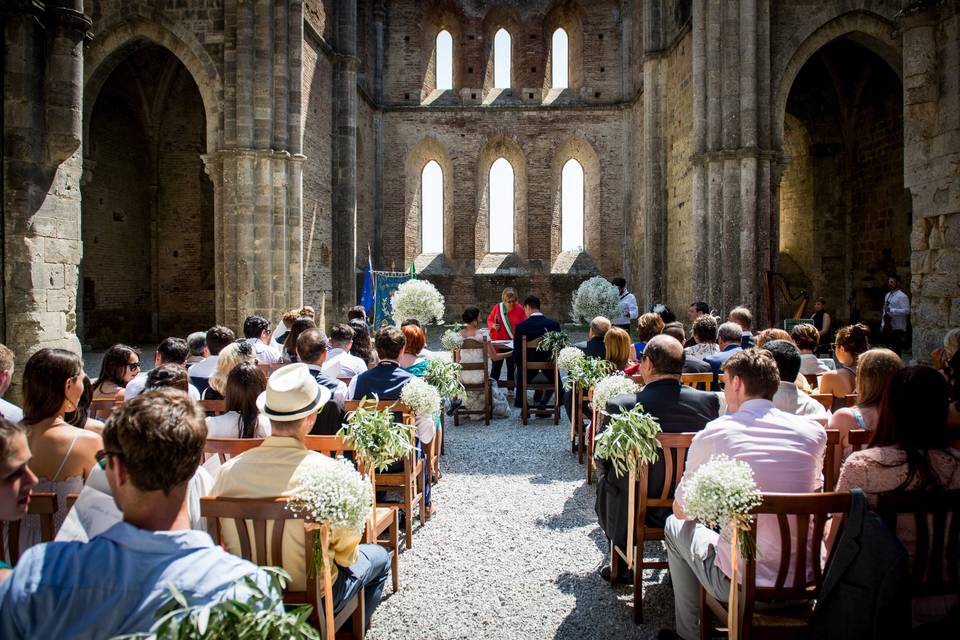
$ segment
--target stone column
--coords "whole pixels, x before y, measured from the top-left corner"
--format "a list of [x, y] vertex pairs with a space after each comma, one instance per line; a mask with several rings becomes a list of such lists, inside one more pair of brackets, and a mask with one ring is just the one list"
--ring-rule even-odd
[[356, 0], [338, 0], [337, 5], [337, 52], [334, 68], [333, 97], [334, 106], [333, 125], [332, 254], [333, 304], [334, 313], [339, 317], [356, 301], [356, 258], [357, 254], [356, 221], [357, 193], [357, 72], [358, 60], [356, 54], [357, 26], [357, 13]]
[[643, 27], [644, 31], [642, 156], [644, 165], [643, 180], [643, 248], [640, 267], [641, 280], [636, 289], [641, 297], [639, 301], [641, 308], [649, 308], [651, 304], [664, 301], [665, 295], [666, 210], [663, 124], [664, 79], [662, 7], [661, 2], [644, 2]]

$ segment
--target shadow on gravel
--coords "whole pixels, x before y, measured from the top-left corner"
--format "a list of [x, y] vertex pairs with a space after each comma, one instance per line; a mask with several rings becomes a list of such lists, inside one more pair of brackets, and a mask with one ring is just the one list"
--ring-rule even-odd
[[569, 640], [585, 638], [615, 638], [619, 640], [653, 638], [658, 628], [657, 621], [651, 616], [645, 625], [634, 625], [632, 621], [632, 602], [622, 599], [625, 591], [612, 589], [595, 571], [587, 575], [561, 574], [557, 579], [556, 584], [561, 592], [575, 595], [576, 601], [573, 609], [562, 622], [554, 635], [554, 640]]
[[537, 526], [555, 530], [560, 530], [584, 527], [598, 522], [594, 507], [595, 499], [595, 490], [592, 486], [584, 484], [578, 486], [565, 501], [563, 509], [560, 513], [552, 514], [537, 521]]

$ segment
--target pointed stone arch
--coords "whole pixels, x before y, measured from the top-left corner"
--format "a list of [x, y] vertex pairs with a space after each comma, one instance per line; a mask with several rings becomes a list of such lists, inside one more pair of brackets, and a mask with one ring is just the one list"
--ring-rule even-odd
[[405, 169], [404, 208], [405, 215], [404, 234], [404, 265], [413, 262], [422, 254], [422, 208], [421, 178], [424, 167], [431, 161], [437, 161], [443, 173], [443, 257], [451, 259], [459, 257], [454, 235], [454, 171], [452, 162], [446, 147], [433, 137], [425, 137], [416, 143], [406, 156]]
[[[524, 152], [515, 140], [503, 134], [498, 134], [486, 143], [480, 153], [477, 166], [477, 215], [475, 227], [475, 256], [480, 272], [490, 271], [497, 272], [506, 269], [523, 271], [528, 254], [527, 225], [527, 164]], [[489, 251], [489, 230], [490, 211], [489, 192], [490, 170], [494, 162], [501, 157], [506, 159], [512, 167], [514, 176], [514, 252], [510, 254], [497, 254], [501, 257], [493, 260]]]
[[[604, 223], [601, 198], [602, 174], [600, 159], [591, 143], [581, 137], [574, 137], [565, 141], [558, 146], [552, 158], [550, 172], [553, 196], [551, 209], [550, 242], [551, 271], [555, 273], [594, 272], [598, 269], [592, 256], [602, 256], [609, 252], [603, 250], [604, 238], [602, 232]], [[562, 169], [570, 159], [578, 161], [584, 172], [584, 207], [583, 212], [584, 236], [584, 247], [582, 252], [561, 251], [562, 203]]]

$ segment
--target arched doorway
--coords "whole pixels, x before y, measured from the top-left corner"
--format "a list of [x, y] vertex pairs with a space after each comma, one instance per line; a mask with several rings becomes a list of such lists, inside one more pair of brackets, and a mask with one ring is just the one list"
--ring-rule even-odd
[[169, 335], [184, 336], [191, 331], [207, 329], [215, 320], [215, 265], [213, 188], [200, 159], [207, 149], [206, 118], [200, 92], [189, 71], [168, 49], [144, 40], [128, 44], [126, 57], [115, 66], [98, 91], [89, 116], [84, 161], [82, 220], [83, 257], [80, 268], [78, 333], [82, 342], [96, 348], [117, 342], [152, 343]]
[[826, 297], [828, 307], [839, 322], [864, 321], [878, 329], [887, 273], [899, 272], [905, 286], [909, 287], [911, 204], [903, 185], [903, 89], [899, 77], [886, 61], [854, 39], [840, 38], [821, 47], [801, 68], [791, 87], [784, 116], [784, 152], [787, 162], [780, 186], [779, 232], [779, 270], [793, 288], [806, 288], [814, 298]]

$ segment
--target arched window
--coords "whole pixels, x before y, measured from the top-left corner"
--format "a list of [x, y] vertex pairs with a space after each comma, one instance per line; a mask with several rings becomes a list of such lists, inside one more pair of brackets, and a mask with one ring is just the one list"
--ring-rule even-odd
[[514, 175], [512, 164], [501, 156], [491, 165], [489, 178], [489, 253], [512, 253], [514, 249]]
[[505, 29], [501, 28], [496, 32], [494, 40], [494, 88], [511, 88], [511, 36]]
[[424, 166], [421, 176], [421, 237], [422, 241], [421, 254], [443, 253], [443, 202], [444, 180], [442, 168], [436, 161], [431, 160]]
[[559, 28], [553, 33], [552, 40], [552, 52], [551, 56], [552, 74], [552, 88], [559, 89], [566, 89], [569, 85], [569, 76], [568, 63], [569, 59], [568, 48], [568, 36], [566, 32], [563, 28]]
[[584, 240], [584, 171], [582, 166], [576, 159], [570, 159], [563, 166], [561, 178], [561, 251], [582, 251]]
[[453, 40], [451, 35], [447, 30], [443, 30], [438, 33], [436, 40], [436, 89], [443, 91], [453, 89]]

